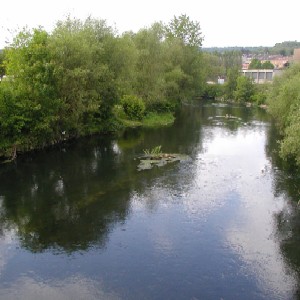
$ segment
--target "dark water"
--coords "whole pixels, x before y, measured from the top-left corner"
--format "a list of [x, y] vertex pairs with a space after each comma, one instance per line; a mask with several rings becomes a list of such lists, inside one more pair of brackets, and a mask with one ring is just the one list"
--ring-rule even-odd
[[[300, 251], [300, 217], [297, 205], [300, 189], [298, 172], [283, 170], [275, 151], [277, 146], [275, 132], [265, 112], [260, 110], [214, 104], [201, 106], [197, 105], [183, 107], [172, 127], [144, 130], [138, 129], [125, 132], [123, 136], [118, 138], [93, 137], [21, 158], [12, 165], [0, 165], [0, 299], [225, 299], [299, 299]], [[137, 172], [138, 155], [160, 144], [164, 152], [188, 154], [192, 160], [145, 171]]]

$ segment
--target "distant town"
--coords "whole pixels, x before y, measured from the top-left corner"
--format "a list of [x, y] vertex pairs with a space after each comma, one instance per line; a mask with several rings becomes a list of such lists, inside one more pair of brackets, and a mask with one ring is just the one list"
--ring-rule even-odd
[[[292, 63], [296, 62], [300, 62], [300, 47], [294, 50], [293, 55], [286, 56], [282, 55], [257, 54], [242, 54], [242, 68], [241, 73], [245, 76], [252, 78], [255, 83], [260, 83], [271, 82], [275, 76], [277, 76], [281, 74], [283, 70], [287, 67]], [[272, 68], [251, 68], [251, 64], [254, 59], [259, 62], [263, 65], [265, 63], [269, 63]]]
[[[266, 47], [245, 47], [205, 48], [203, 50], [204, 52], [217, 53], [222, 53], [222, 54], [230, 52], [240, 53], [241, 65], [240, 73], [245, 76], [252, 78], [255, 83], [259, 83], [272, 82], [274, 77], [280, 75], [284, 69], [288, 67], [291, 63], [300, 62], [300, 42], [294, 41], [286, 41], [288, 42], [278, 43], [273, 47], [270, 48]], [[223, 84], [227, 79], [223, 76], [218, 77], [218, 83]]]

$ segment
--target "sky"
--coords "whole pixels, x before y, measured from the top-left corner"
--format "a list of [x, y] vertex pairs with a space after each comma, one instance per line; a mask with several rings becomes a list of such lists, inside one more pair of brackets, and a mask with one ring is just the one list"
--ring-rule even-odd
[[300, 41], [300, 31], [298, 27], [299, 13], [297, 0], [276, 1], [272, 0], [253, 0], [249, 1], [235, 0], [158, 0], [145, 1], [139, 0], [86, 0], [82, 1], [70, 0], [53, 0], [49, 1], [35, 0], [11, 0], [2, 2], [0, 8], [0, 49], [6, 46], [19, 31], [26, 26], [31, 29], [41, 26], [50, 33], [57, 21], [66, 19], [67, 15], [84, 20], [89, 16], [98, 19], [106, 20], [108, 25], [115, 27], [120, 34], [125, 31], [131, 30], [135, 32], [143, 28], [151, 26], [154, 22], [161, 21], [166, 24], [175, 17], [185, 13], [192, 21], [199, 21], [204, 38], [203, 47], [252, 46], [260, 46], [271, 47], [278, 43], [285, 41]]

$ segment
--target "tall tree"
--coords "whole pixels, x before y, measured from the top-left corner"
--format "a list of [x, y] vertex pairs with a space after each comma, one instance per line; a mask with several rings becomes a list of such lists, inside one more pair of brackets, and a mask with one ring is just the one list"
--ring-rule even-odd
[[234, 99], [234, 93], [236, 89], [237, 85], [237, 80], [239, 77], [239, 69], [237, 68], [230, 68], [227, 72], [226, 82], [225, 87], [225, 98], [228, 99]]
[[240, 51], [235, 51], [227, 51], [221, 55], [222, 58], [226, 74], [228, 74], [229, 70], [234, 69], [240, 69], [242, 64], [242, 56]]
[[175, 38], [179, 39], [186, 45], [200, 48], [202, 46], [203, 38], [201, 30], [200, 23], [196, 21], [192, 21], [187, 15], [183, 14], [178, 17], [174, 16], [173, 20], [171, 20], [171, 21], [166, 28], [167, 36], [169, 38]]
[[[47, 143], [47, 139], [51, 142], [56, 135], [56, 131], [58, 122], [58, 115], [63, 105], [57, 94], [58, 91], [55, 82], [54, 69], [48, 45], [49, 41], [49, 36], [47, 32], [40, 28], [31, 31], [25, 30], [19, 33], [14, 40], [13, 45], [6, 51], [6, 65], [7, 75], [14, 79], [6, 83], [10, 87], [1, 99], [6, 101], [4, 109], [6, 115], [7, 121], [16, 118], [23, 121], [19, 124], [15, 133], [10, 132], [10, 139], [15, 140], [13, 144], [23, 144], [23, 147], [28, 148], [34, 147]], [[2, 122], [2, 126], [8, 122]], [[15, 111], [10, 110], [13, 106]], [[12, 112], [14, 116], [10, 115]]]
[[237, 79], [236, 89], [235, 89], [234, 93], [234, 97], [236, 101], [241, 102], [249, 102], [253, 99], [251, 99], [254, 94], [254, 88], [253, 83], [251, 79], [245, 76], [239, 76]]
[[104, 130], [105, 124], [112, 116], [111, 110], [118, 97], [113, 74], [109, 67], [108, 58], [106, 48], [109, 42], [113, 37], [113, 32], [111, 28], [107, 26], [105, 21], [88, 18], [85, 22], [75, 19], [68, 18], [66, 21], [58, 23], [51, 37], [51, 50], [53, 54], [53, 60], [56, 66], [56, 74], [59, 87], [60, 97], [66, 105], [67, 109], [62, 116], [67, 131], [72, 135], [95, 132]]
[[160, 31], [157, 26], [153, 26], [149, 29], [142, 29], [134, 36], [133, 40], [135, 45], [138, 52], [138, 58], [136, 64], [136, 79], [135, 83], [134, 88], [138, 96], [140, 96], [147, 104], [151, 105], [151, 102], [159, 100], [160, 101], [163, 97], [162, 90], [161, 90], [163, 82], [162, 78], [164, 73], [164, 53], [162, 48], [162, 44], [161, 40]]

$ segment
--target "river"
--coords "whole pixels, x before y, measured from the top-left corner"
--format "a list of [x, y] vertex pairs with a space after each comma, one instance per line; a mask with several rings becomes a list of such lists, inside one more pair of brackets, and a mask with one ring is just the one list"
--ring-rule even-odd
[[[0, 166], [0, 299], [46, 299], [64, 300], [69, 299], [244, 299], [300, 299], [300, 210], [297, 205], [300, 187], [299, 174], [283, 170], [276, 154], [276, 135], [269, 117], [264, 110], [216, 103], [204, 104], [185, 105], [177, 114], [176, 122], [171, 126], [153, 129], [131, 129], [116, 137], [90, 137], [71, 142], [58, 147], [22, 156], [14, 163]], [[144, 149], [151, 149], [159, 145], [166, 153], [181, 153], [190, 156], [189, 160], [141, 171], [136, 169]]]

